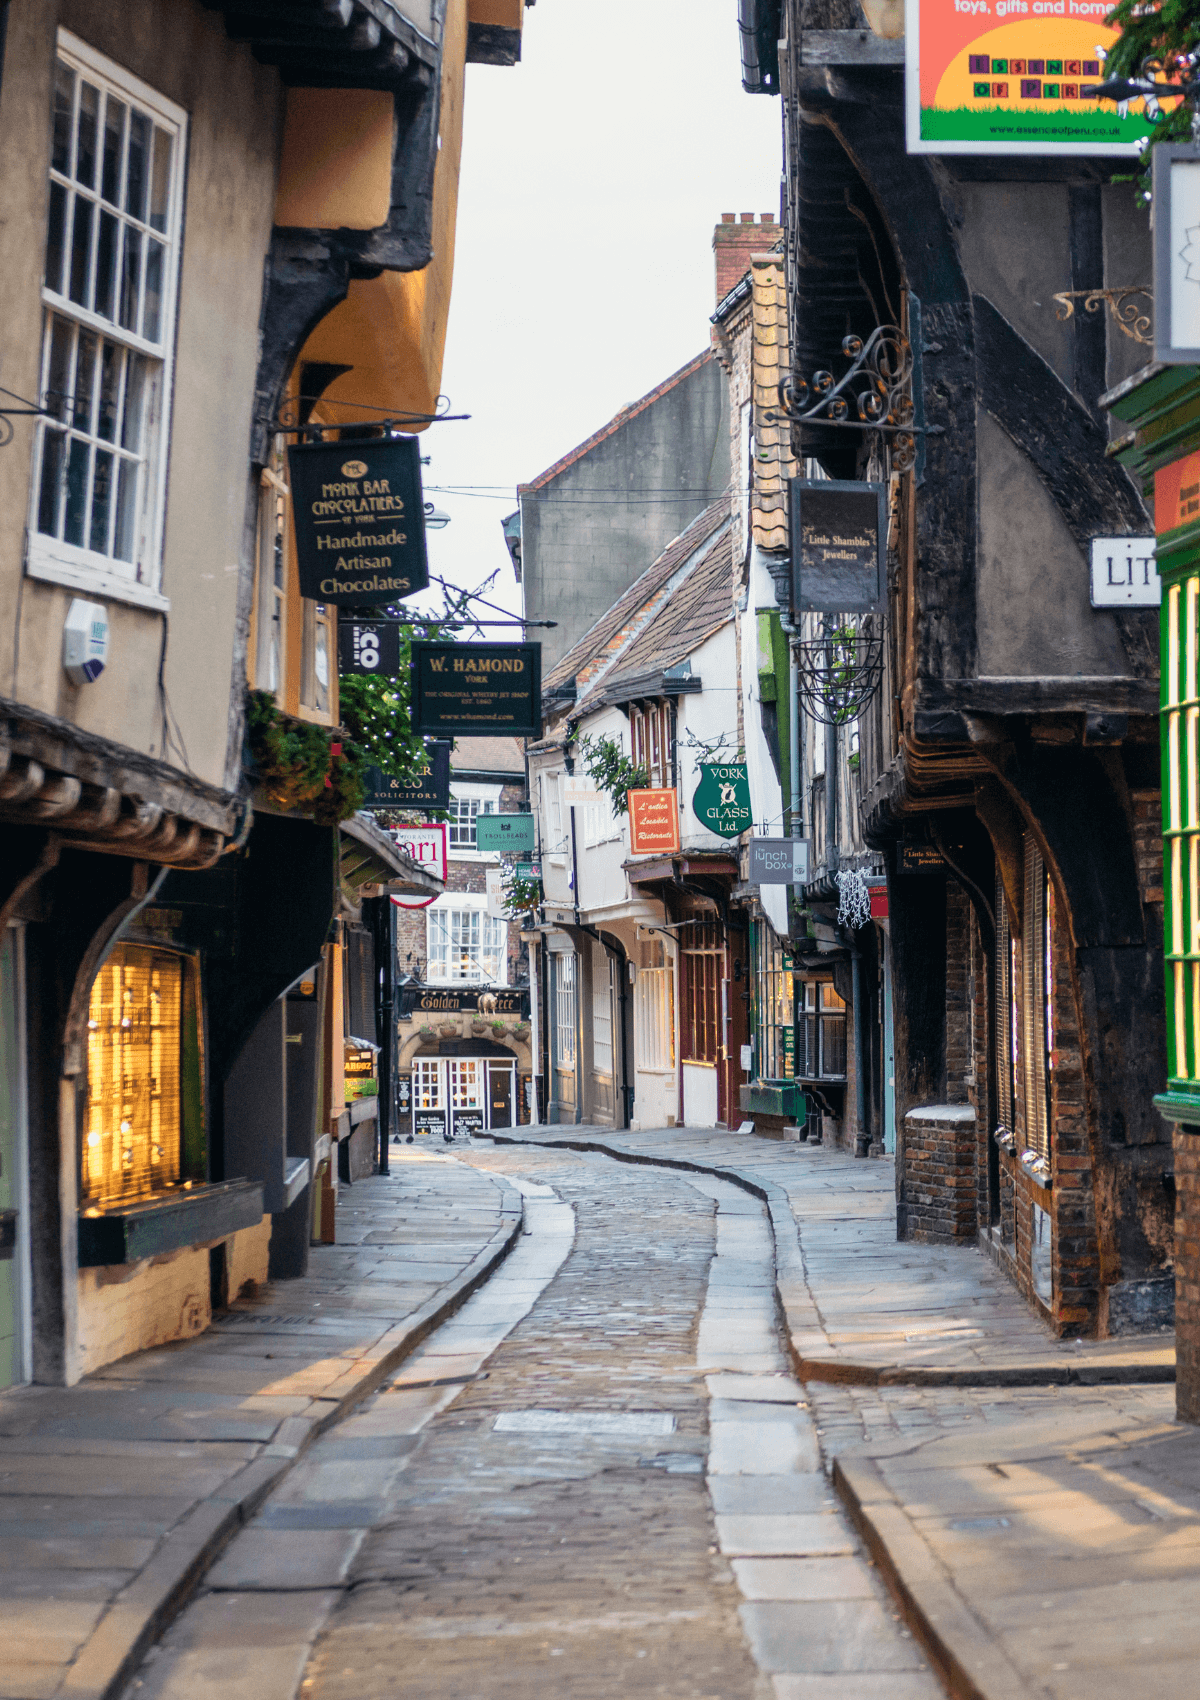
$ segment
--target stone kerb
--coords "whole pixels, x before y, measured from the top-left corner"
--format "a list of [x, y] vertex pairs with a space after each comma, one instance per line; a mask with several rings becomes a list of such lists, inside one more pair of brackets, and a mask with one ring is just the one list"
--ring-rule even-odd
[[966, 1104], [920, 1106], [906, 1113], [902, 1181], [907, 1223], [906, 1238], [918, 1241], [945, 1243], [970, 1242], [976, 1238], [975, 1162], [975, 1108]]

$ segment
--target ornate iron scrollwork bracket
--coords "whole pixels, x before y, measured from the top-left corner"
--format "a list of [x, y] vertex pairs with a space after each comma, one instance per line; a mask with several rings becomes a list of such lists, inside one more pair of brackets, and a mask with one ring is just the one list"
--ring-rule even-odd
[[[943, 435], [942, 426], [922, 427], [915, 424], [912, 394], [913, 353], [909, 341], [896, 326], [877, 326], [865, 343], [853, 334], [842, 339], [842, 353], [852, 364], [839, 381], [827, 370], [817, 370], [810, 380], [792, 374], [779, 385], [779, 413], [791, 423], [829, 428], [882, 432], [888, 439], [892, 469], [906, 472], [915, 465], [917, 435]], [[768, 423], [778, 423], [778, 417], [768, 414]]]
[[1135, 302], [1136, 297], [1144, 297], [1153, 304], [1153, 294], [1150, 286], [1137, 285], [1114, 288], [1056, 292], [1051, 298], [1057, 303], [1056, 316], [1061, 323], [1074, 317], [1076, 301], [1082, 301], [1084, 311], [1092, 315], [1101, 311], [1103, 303], [1107, 303], [1113, 320], [1125, 336], [1144, 346], [1153, 346], [1153, 329], [1151, 312], [1140, 312]]

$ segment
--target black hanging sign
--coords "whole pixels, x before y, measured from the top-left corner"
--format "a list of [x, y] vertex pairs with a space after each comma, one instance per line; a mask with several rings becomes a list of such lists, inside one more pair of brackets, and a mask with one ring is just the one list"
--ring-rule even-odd
[[288, 449], [301, 596], [327, 603], [370, 604], [393, 602], [429, 585], [418, 440], [413, 437], [296, 444]]
[[411, 719], [414, 730], [433, 735], [527, 736], [540, 738], [542, 731], [541, 702], [541, 645], [537, 643], [447, 643], [416, 641], [412, 643]]
[[796, 612], [865, 613], [879, 609], [884, 604], [887, 527], [886, 484], [797, 478], [789, 480], [793, 603]]
[[377, 767], [368, 767], [366, 771], [366, 796], [362, 806], [368, 809], [395, 808], [407, 809], [444, 808], [448, 806], [450, 781], [450, 742], [439, 740], [427, 745], [428, 762], [418, 776], [408, 785]]
[[396, 993], [396, 1011], [401, 1020], [422, 1015], [476, 1013], [484, 1017], [516, 1016], [528, 1020], [530, 1013], [530, 991], [528, 987], [520, 988], [492, 989], [485, 987], [471, 989], [410, 983], [398, 987]]
[[368, 675], [396, 678], [400, 670], [400, 625], [395, 622], [354, 622], [341, 619], [338, 625], [338, 651], [339, 671], [341, 675]]

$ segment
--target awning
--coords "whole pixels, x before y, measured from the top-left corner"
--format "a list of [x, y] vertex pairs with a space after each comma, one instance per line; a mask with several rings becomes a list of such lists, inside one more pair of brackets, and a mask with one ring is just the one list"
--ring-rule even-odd
[[357, 910], [363, 898], [388, 895], [436, 897], [444, 891], [444, 882], [423, 869], [395, 843], [391, 836], [378, 827], [367, 813], [359, 812], [339, 825], [339, 883], [346, 908], [352, 912]]

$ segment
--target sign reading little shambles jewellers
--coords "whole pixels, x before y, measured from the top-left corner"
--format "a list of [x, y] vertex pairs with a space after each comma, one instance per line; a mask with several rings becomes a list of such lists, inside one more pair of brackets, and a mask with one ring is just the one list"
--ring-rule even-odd
[[413, 641], [412, 646], [411, 718], [414, 729], [436, 736], [479, 735], [542, 736], [541, 699], [541, 645], [537, 643], [448, 643]]
[[794, 610], [809, 612], [866, 613], [881, 607], [884, 600], [886, 543], [886, 485], [876, 482], [790, 479], [790, 505]]
[[288, 451], [301, 596], [326, 603], [371, 604], [392, 602], [425, 588], [429, 583], [418, 439], [401, 437], [294, 445]]

